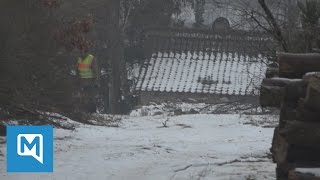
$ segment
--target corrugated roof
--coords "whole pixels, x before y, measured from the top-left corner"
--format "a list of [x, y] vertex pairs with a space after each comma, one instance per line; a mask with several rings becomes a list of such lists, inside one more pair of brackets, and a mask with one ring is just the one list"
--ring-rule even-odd
[[153, 54], [152, 58], [146, 62], [145, 66], [142, 68], [136, 89], [142, 91], [169, 92], [202, 93], [206, 93], [222, 95], [259, 95], [259, 88], [264, 77], [267, 67], [267, 58], [260, 55], [250, 57], [244, 55], [240, 55], [236, 53], [212, 53], [210, 54], [201, 52], [173, 53], [163, 53], [160, 52]]

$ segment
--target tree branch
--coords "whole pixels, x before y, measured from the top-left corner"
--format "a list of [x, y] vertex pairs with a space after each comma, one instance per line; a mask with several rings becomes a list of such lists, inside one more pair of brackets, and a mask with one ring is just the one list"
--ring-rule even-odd
[[273, 34], [278, 41], [280, 42], [282, 47], [285, 52], [288, 52], [288, 46], [286, 41], [283, 35], [280, 27], [271, 11], [267, 5], [265, 1], [266, 0], [258, 0], [259, 3], [266, 15], [266, 19], [270, 25], [273, 31]]

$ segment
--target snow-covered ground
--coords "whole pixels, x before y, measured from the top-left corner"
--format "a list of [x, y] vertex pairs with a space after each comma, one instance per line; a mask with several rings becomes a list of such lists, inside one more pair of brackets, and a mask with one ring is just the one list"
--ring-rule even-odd
[[262, 180], [275, 179], [275, 166], [268, 157], [269, 150], [272, 140], [273, 128], [253, 123], [268, 120], [272, 125], [278, 117], [269, 115], [241, 116], [237, 114], [230, 115], [199, 114], [195, 115], [169, 116], [164, 115], [154, 116], [130, 116], [124, 117], [119, 127], [112, 127], [80, 125], [73, 131], [55, 129], [55, 153], [54, 174], [7, 174], [5, 168], [5, 154], [5, 144], [0, 142], [0, 180], [36, 180], [40, 179], [73, 180], [98, 180], [121, 179], [139, 180], [186, 179], [242, 180], [249, 180], [253, 179]]

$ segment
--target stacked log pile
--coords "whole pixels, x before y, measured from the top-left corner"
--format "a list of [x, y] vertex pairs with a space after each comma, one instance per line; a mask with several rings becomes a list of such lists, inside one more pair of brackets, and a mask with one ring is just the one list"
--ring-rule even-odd
[[[280, 108], [280, 117], [279, 126], [275, 129], [274, 134], [271, 151], [273, 155], [273, 159], [277, 166], [276, 172], [278, 180], [282, 180], [287, 179], [291, 180], [320, 179], [320, 147], [320, 73], [315, 73], [320, 71], [320, 54], [280, 54], [278, 57], [279, 66], [278, 77], [268, 77], [263, 82], [261, 88], [260, 102], [262, 106], [275, 107]], [[298, 168], [319, 168], [319, 174], [306, 173], [297, 171]]]

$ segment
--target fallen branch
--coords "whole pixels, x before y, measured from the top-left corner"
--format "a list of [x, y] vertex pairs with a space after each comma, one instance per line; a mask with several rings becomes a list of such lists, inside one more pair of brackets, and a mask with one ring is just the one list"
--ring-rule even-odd
[[217, 163], [218, 166], [222, 166], [227, 164], [231, 164], [239, 162], [243, 162], [237, 159], [234, 160], [221, 163]]
[[234, 160], [220, 163], [216, 163], [216, 165], [221, 166], [225, 165], [230, 164], [241, 162], [252, 163], [261, 162], [265, 162], [265, 161], [261, 159], [257, 160], [242, 160], [236, 159]]
[[183, 168], [175, 170], [174, 172], [177, 172], [184, 171], [193, 166], [192, 164], [190, 165], [189, 165]]

